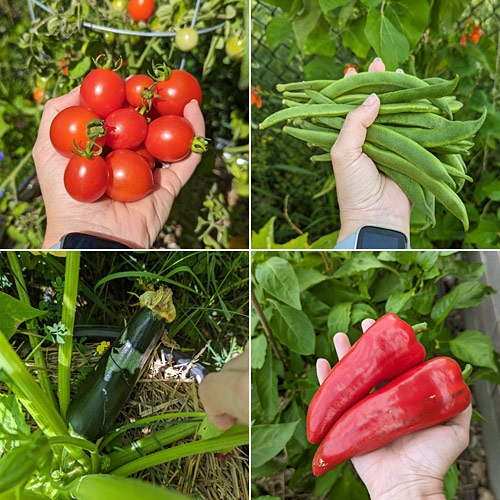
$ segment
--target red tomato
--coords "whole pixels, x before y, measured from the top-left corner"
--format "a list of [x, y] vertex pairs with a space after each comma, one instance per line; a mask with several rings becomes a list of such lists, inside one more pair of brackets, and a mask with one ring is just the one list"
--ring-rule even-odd
[[172, 70], [171, 76], [166, 80], [159, 82], [155, 87], [153, 91], [163, 98], [153, 98], [153, 105], [158, 112], [162, 115], [174, 115], [183, 116], [184, 108], [191, 100], [196, 99], [201, 106], [202, 99], [202, 92], [199, 84], [195, 77], [186, 71], [180, 70]]
[[145, 88], [149, 88], [154, 83], [153, 79], [146, 75], [139, 75], [141, 74], [130, 77], [127, 81], [125, 85], [126, 93], [126, 99], [131, 106], [136, 107], [142, 107], [143, 103], [143, 99], [141, 95]]
[[148, 152], [143, 143], [138, 148], [134, 149], [135, 152], [145, 158], [149, 165], [152, 170], [155, 168], [156, 162], [155, 158]]
[[163, 116], [151, 122], [148, 127], [148, 132], [144, 143], [147, 150], [157, 159], [167, 162], [175, 162], [183, 159], [190, 154], [193, 139], [195, 134], [191, 123], [183, 117], [173, 115], [168, 116]]
[[114, 111], [107, 116], [105, 120], [105, 127], [107, 132], [106, 137], [106, 141], [107, 145], [114, 149], [133, 149], [137, 147], [144, 141], [147, 131], [147, 121], [139, 112], [134, 109], [121, 108]]
[[153, 179], [152, 172], [146, 160], [140, 155], [133, 151], [125, 149], [117, 149], [108, 154], [106, 161], [109, 172], [109, 180], [106, 193], [111, 199], [122, 202], [131, 202], [140, 200], [149, 194], [153, 186]]
[[90, 108], [101, 117], [104, 118], [113, 111], [122, 107], [125, 97], [125, 84], [118, 74], [108, 69], [99, 68], [92, 71], [84, 78], [80, 90], [80, 99], [81, 105]]
[[65, 170], [64, 177], [64, 183], [67, 193], [74, 199], [80, 202], [92, 202], [96, 201], [103, 196], [107, 188], [109, 175], [108, 168], [104, 159], [100, 156], [94, 156], [89, 159], [85, 157], [81, 157], [73, 155], [69, 161]]
[[154, 12], [155, 8], [155, 4], [154, 0], [130, 0], [128, 6], [128, 10], [129, 14], [133, 20], [137, 23], [140, 21], [147, 21], [151, 17]]
[[[85, 149], [87, 143], [89, 139], [86, 132], [87, 123], [93, 120], [99, 119], [99, 116], [91, 110], [80, 106], [72, 106], [61, 111], [53, 120], [50, 127], [50, 137], [52, 144], [58, 153], [69, 158], [74, 156], [70, 150], [74, 148], [73, 139], [80, 148]], [[95, 141], [102, 146], [105, 144], [106, 138], [102, 137]]]

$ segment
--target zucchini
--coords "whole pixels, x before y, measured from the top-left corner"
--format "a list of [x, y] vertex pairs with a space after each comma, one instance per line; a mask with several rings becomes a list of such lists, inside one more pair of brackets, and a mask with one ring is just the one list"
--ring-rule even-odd
[[175, 308], [172, 301], [172, 291], [167, 288], [161, 288], [157, 291], [146, 291], [139, 299], [141, 308], [135, 312], [120, 336], [113, 343], [80, 386], [67, 411], [67, 420], [72, 433], [94, 442], [112, 429], [118, 415], [128, 399], [143, 369], [164, 331], [166, 322], [172, 322], [175, 318]]

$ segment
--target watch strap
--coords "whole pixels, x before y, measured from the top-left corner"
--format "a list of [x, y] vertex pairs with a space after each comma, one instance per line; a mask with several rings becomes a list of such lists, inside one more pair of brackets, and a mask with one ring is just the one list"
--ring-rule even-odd
[[131, 249], [131, 247], [117, 241], [106, 238], [96, 236], [82, 233], [70, 233], [62, 237], [57, 247], [55, 246], [51, 248], [68, 249], [102, 250], [113, 249]]

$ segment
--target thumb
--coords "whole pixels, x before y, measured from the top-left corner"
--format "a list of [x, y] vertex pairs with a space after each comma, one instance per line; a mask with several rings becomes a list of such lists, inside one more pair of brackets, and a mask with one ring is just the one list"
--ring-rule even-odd
[[337, 140], [333, 146], [331, 152], [332, 163], [335, 171], [356, 161], [362, 155], [362, 147], [366, 137], [367, 129], [374, 121], [378, 114], [380, 106], [380, 101], [376, 94], [371, 94], [358, 108], [348, 113], [341, 131]]

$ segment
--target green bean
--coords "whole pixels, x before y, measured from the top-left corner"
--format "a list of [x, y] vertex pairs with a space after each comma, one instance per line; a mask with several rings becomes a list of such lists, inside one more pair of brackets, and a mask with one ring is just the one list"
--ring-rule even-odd
[[296, 138], [313, 145], [314, 146], [323, 147], [329, 150], [333, 145], [339, 135], [334, 131], [327, 132], [312, 130], [308, 130], [286, 126], [282, 128], [284, 132]]
[[351, 104], [354, 102], [352, 101], [361, 100], [362, 103], [371, 94], [363, 94], [359, 93], [361, 94], [356, 94], [344, 95], [337, 97], [334, 101], [335, 103], [340, 104]]
[[300, 99], [309, 100], [309, 96], [304, 92], [293, 92], [287, 91], [283, 92], [283, 98], [296, 99]]
[[445, 127], [450, 124], [454, 123], [454, 122], [434, 113], [393, 113], [395, 114], [381, 115], [377, 116], [374, 123], [405, 126], [431, 129]]
[[331, 157], [330, 153], [324, 153], [320, 155], [314, 155], [310, 157], [311, 161], [316, 162], [331, 162]]
[[[380, 95], [379, 97], [381, 104], [409, 102], [421, 99], [439, 98], [451, 94], [455, 89], [458, 83], [458, 74], [454, 80], [441, 82], [437, 84], [420, 87], [399, 90]], [[361, 100], [355, 101], [351, 104], [360, 104], [364, 101], [360, 99]]]
[[313, 80], [311, 81], [295, 82], [283, 84], [278, 84], [276, 87], [279, 92], [282, 92], [286, 90], [291, 91], [309, 89], [321, 90], [331, 84], [333, 80]]
[[429, 219], [430, 223], [429, 225], [435, 226], [436, 222], [435, 215], [435, 207], [429, 205], [422, 187], [418, 182], [402, 173], [387, 167], [377, 162], [374, 162], [378, 169], [398, 184], [403, 191], [412, 203], [415, 206], [419, 207]]
[[463, 103], [457, 100], [452, 100], [448, 103], [450, 110], [453, 114], [457, 112], [463, 107]]
[[[409, 113], [427, 113], [432, 112], [434, 113], [439, 112], [439, 109], [428, 102], [422, 101], [417, 101], [410, 103], [398, 103], [381, 105], [379, 111], [379, 115]], [[315, 104], [324, 104], [335, 103], [333, 101], [321, 93], [313, 90], [305, 90]], [[359, 106], [357, 105], [352, 107], [355, 109]]]
[[[434, 178], [451, 184], [454, 182], [441, 163], [436, 157], [414, 141], [397, 132], [391, 130], [383, 126], [372, 124], [367, 130], [366, 140], [386, 149], [394, 152], [416, 165], [418, 165]], [[344, 121], [342, 118], [334, 117], [318, 117], [317, 121], [338, 130], [342, 128]]]
[[[369, 95], [374, 92], [373, 85], [367, 85], [365, 86], [361, 86], [344, 93], [341, 95], [345, 95], [364, 94]], [[377, 87], [377, 95], [381, 95], [385, 93], [395, 91], [400, 89], [400, 86], [384, 84], [379, 84]]]
[[[427, 148], [444, 146], [451, 144], [456, 144], [475, 135], [483, 124], [486, 117], [486, 109], [482, 115], [478, 120], [450, 122], [447, 126], [435, 129], [435, 130], [410, 127], [396, 127], [387, 125], [384, 127], [402, 134], [418, 143], [422, 146]], [[473, 143], [466, 141], [466, 143], [460, 143], [459, 145], [466, 147]]]
[[[415, 88], [429, 87], [429, 85], [418, 78], [411, 75], [387, 71], [383, 72], [372, 72], [362, 73], [334, 82], [322, 90], [323, 94], [332, 99], [344, 94], [348, 91], [353, 90], [359, 92], [359, 88], [363, 86], [372, 86], [371, 92], [377, 93], [377, 89], [381, 86], [386, 85], [394, 85], [405, 91]], [[452, 112], [450, 108], [449, 103], [441, 98], [431, 98], [430, 101], [438, 108], [442, 110], [452, 119]], [[455, 77], [454, 86], [459, 80]]]
[[288, 107], [295, 107], [300, 106], [304, 103], [298, 101], [294, 101], [290, 99], [283, 99], [282, 103]]
[[458, 179], [464, 180], [471, 182], [473, 181], [472, 177], [456, 169], [455, 167], [448, 164], [441, 160], [441, 162], [443, 166], [449, 174], [449, 175], [453, 177], [455, 181]]
[[[466, 169], [461, 155], [457, 154], [439, 154], [438, 157], [443, 163], [443, 164], [447, 164], [458, 171], [465, 175]], [[465, 179], [457, 179], [457, 192], [459, 192], [463, 187], [465, 183]], [[473, 180], [470, 176], [467, 180]]]
[[468, 148], [461, 146], [453, 144], [451, 144], [447, 145], [427, 148], [432, 152], [434, 153], [447, 154], [455, 154], [468, 155], [470, 154], [468, 150]]
[[447, 81], [445, 79], [437, 77], [429, 77], [431, 78], [426, 78], [422, 80], [430, 85], [441, 83]]

